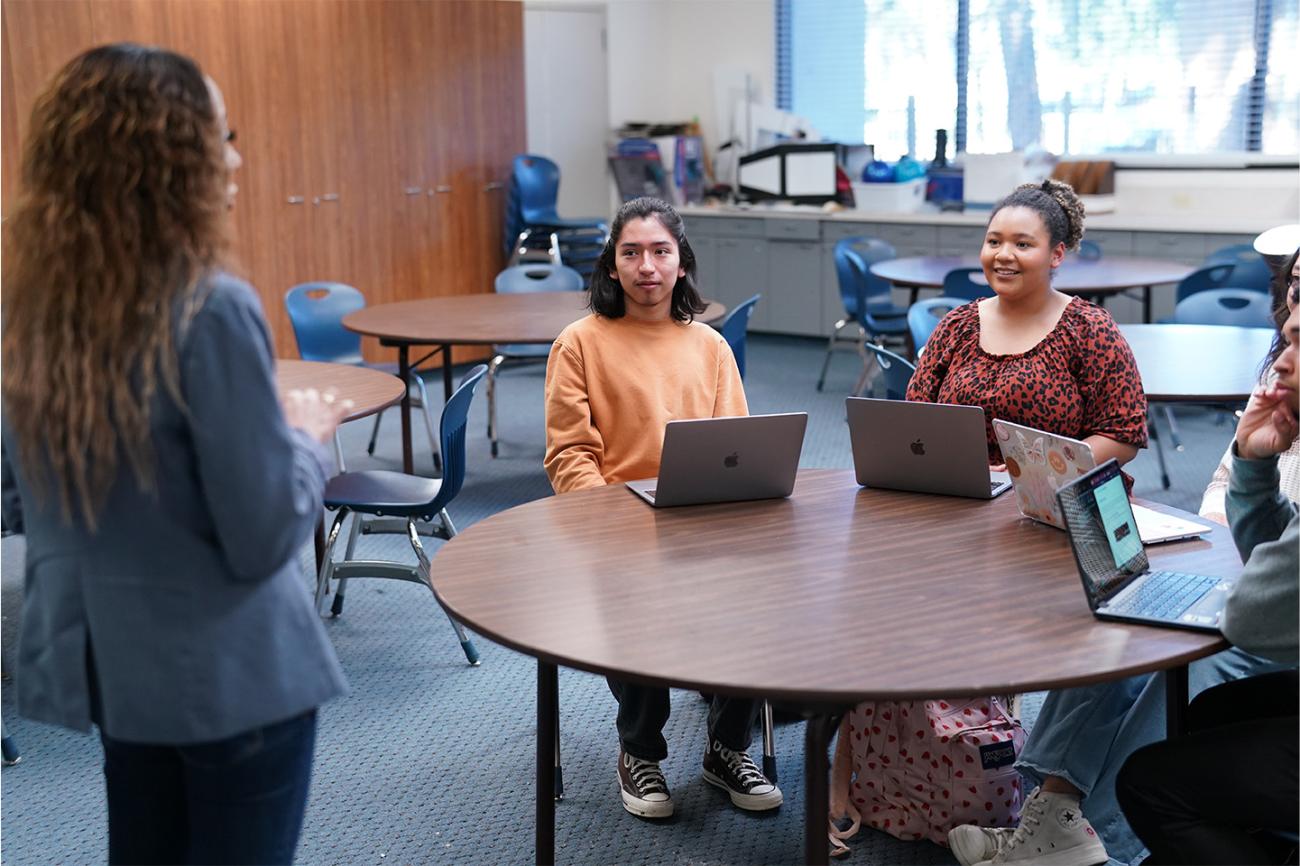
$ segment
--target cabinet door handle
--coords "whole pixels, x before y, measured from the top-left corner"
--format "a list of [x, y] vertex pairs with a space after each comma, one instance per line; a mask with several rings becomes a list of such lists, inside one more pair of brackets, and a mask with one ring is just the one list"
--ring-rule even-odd
[[294, 205], [303, 204], [306, 199], [302, 196], [295, 195], [291, 195], [287, 197], [287, 204]]
[[422, 187], [418, 186], [409, 186], [404, 188], [404, 194], [409, 196], [414, 195], [420, 195], [424, 191]]
[[340, 195], [337, 193], [328, 193], [321, 195], [319, 200], [322, 202], [336, 202], [340, 200]]
[[440, 194], [444, 194], [452, 192], [452, 187], [449, 185], [439, 185], [434, 188], [434, 192]]
[[498, 181], [493, 181], [486, 184], [484, 188], [484, 192], [490, 192], [503, 189], [504, 184]]

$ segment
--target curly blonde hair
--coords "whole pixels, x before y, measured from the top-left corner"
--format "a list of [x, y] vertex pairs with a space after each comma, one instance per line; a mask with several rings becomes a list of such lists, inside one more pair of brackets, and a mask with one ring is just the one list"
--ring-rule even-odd
[[1048, 231], [1051, 245], [1064, 243], [1067, 250], [1076, 250], [1084, 233], [1085, 207], [1070, 184], [1049, 178], [1039, 183], [1022, 184], [995, 206], [990, 217], [1005, 207], [1026, 207], [1039, 213]]
[[68, 63], [37, 98], [22, 156], [22, 195], [6, 226], [5, 312], [0, 347], [4, 368], [3, 399], [31, 489], [40, 498], [53, 489], [69, 522], [75, 509], [92, 530], [124, 457], [140, 487], [153, 490], [155, 469], [150, 427], [151, 407], [160, 383], [182, 408], [176, 340], [198, 309], [203, 276], [221, 264], [226, 246], [226, 171], [223, 136], [206, 80], [195, 61], [168, 51], [128, 43], [94, 47]]

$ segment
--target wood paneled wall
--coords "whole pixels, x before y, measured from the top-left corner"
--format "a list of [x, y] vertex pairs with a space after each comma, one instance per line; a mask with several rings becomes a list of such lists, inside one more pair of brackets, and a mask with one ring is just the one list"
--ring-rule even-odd
[[[371, 304], [433, 296], [487, 292], [502, 263], [503, 212], [511, 157], [525, 149], [522, 3], [487, 0], [3, 0], [3, 207], [9, 209], [19, 180], [19, 153], [34, 98], [52, 74], [77, 53], [96, 44], [125, 40], [161, 45], [190, 55], [221, 85], [244, 164], [236, 179], [241, 189], [234, 214], [236, 269], [259, 288], [281, 357], [296, 357], [294, 338], [282, 302], [288, 287], [309, 280], [334, 280], [358, 286]], [[368, 357], [382, 357], [376, 346], [367, 346]]]

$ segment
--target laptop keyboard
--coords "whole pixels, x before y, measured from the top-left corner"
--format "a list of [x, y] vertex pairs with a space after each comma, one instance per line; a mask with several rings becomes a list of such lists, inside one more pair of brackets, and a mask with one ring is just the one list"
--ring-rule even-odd
[[1113, 602], [1107, 606], [1107, 612], [1160, 618], [1169, 618], [1179, 615], [1218, 583], [1218, 578], [1172, 572], [1155, 572], [1148, 575], [1139, 589], [1129, 594], [1119, 603]]
[[990, 493], [997, 491], [1005, 482], [1001, 481], [990, 481]]
[[653, 500], [656, 495], [656, 489], [650, 489], [645, 491], [646, 495]]

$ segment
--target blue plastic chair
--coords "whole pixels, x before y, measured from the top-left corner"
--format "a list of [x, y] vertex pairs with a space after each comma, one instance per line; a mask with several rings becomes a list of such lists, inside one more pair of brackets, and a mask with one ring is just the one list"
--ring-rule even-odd
[[[386, 470], [346, 471], [327, 482], [324, 494], [324, 507], [338, 512], [328, 533], [317, 584], [316, 609], [320, 611], [332, 580], [338, 581], [331, 610], [334, 617], [342, 613], [347, 581], [353, 578], [386, 578], [416, 582], [433, 590], [430, 561], [420, 541], [416, 521], [434, 521], [432, 535], [449, 541], [457, 533], [446, 509], [462, 488], [466, 473], [466, 439], [467, 417], [477, 384], [486, 375], [486, 365], [479, 364], [467, 372], [441, 412], [440, 441], [444, 462], [443, 476], [438, 480]], [[418, 561], [415, 566], [396, 562], [352, 559], [361, 524], [360, 515], [405, 518], [405, 533]], [[478, 652], [461, 625], [449, 616], [469, 665], [479, 665]], [[332, 557], [343, 522], [350, 513], [355, 513], [343, 560], [336, 563]]]
[[[867, 359], [861, 347], [864, 340], [906, 335], [906, 309], [893, 304], [891, 298], [892, 284], [870, 272], [870, 264], [896, 257], [894, 248], [885, 241], [868, 237], [848, 237], [837, 242], [834, 249], [834, 261], [844, 316], [835, 323], [829, 340], [826, 354], [816, 387], [821, 392], [834, 350], [850, 347], [862, 356], [865, 367]], [[842, 332], [851, 325], [856, 325], [857, 334], [847, 335]]]
[[1178, 302], [1171, 322], [1182, 324], [1224, 325], [1271, 328], [1273, 324], [1271, 316], [1271, 297], [1267, 294], [1248, 289], [1230, 287], [1199, 292]]
[[608, 225], [602, 217], [567, 219], [558, 215], [557, 202], [560, 174], [558, 166], [551, 159], [535, 154], [521, 154], [514, 157], [506, 204], [505, 243], [513, 264], [521, 260], [520, 253], [535, 259], [529, 252], [554, 236], [557, 242], [546, 249], [555, 248], [553, 260], [557, 263], [567, 263], [588, 279], [608, 237]]
[[734, 308], [725, 318], [718, 328], [732, 350], [742, 381], [746, 372], [746, 341], [748, 325], [761, 294], [756, 294]]
[[1201, 267], [1194, 271], [1178, 283], [1176, 290], [1176, 304], [1197, 293], [1222, 288], [1234, 286], [1232, 275], [1235, 268], [1234, 264], [1215, 264]]
[[[868, 342], [863, 347], [873, 356], [884, 377], [887, 398], [893, 400], [905, 400], [907, 388], [915, 369], [914, 365], [900, 356], [882, 347]], [[862, 396], [869, 374], [865, 371], [854, 391], [855, 395]]]
[[944, 296], [920, 300], [910, 306], [907, 317], [907, 321], [914, 349], [918, 358], [940, 320], [950, 312], [968, 303], [967, 299]]
[[1212, 252], [1203, 262], [1204, 266], [1230, 264], [1234, 266], [1229, 282], [1232, 287], [1268, 292], [1273, 276], [1273, 271], [1266, 259], [1249, 244], [1238, 244], [1224, 247]]
[[1080, 239], [1077, 255], [1079, 259], [1086, 261], [1096, 261], [1101, 259], [1103, 255], [1102, 247], [1094, 241]]
[[[494, 285], [495, 291], [500, 294], [533, 292], [582, 291], [584, 287], [582, 276], [576, 270], [561, 265], [542, 263], [531, 263], [510, 267], [497, 274]], [[545, 361], [550, 351], [550, 344], [506, 344], [493, 346], [494, 356], [487, 366], [488, 436], [492, 457], [498, 456], [498, 432], [496, 402], [496, 374], [503, 364]]]
[[[369, 367], [393, 374], [397, 374], [397, 364], [369, 364], [362, 358], [361, 335], [342, 326], [343, 317], [366, 306], [364, 294], [352, 286], [335, 282], [309, 282], [294, 286], [286, 292], [285, 303], [301, 359]], [[435, 465], [440, 462], [429, 401], [423, 379], [413, 371], [412, 382], [417, 390], [412, 402], [422, 409]], [[373, 455], [383, 412], [377, 414], [366, 452]], [[336, 442], [340, 470], [344, 468], [341, 451]]]
[[961, 298], [967, 301], [993, 296], [994, 292], [984, 279], [982, 268], [956, 268], [946, 274], [943, 282], [942, 291], [943, 296], [953, 298]]

